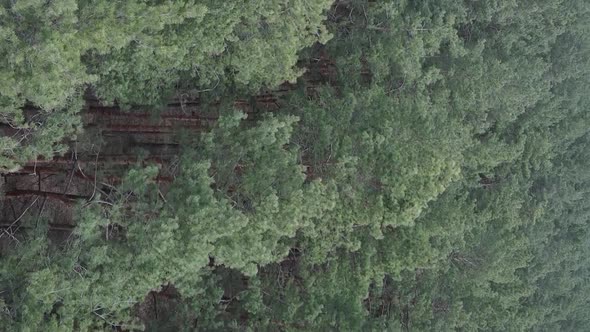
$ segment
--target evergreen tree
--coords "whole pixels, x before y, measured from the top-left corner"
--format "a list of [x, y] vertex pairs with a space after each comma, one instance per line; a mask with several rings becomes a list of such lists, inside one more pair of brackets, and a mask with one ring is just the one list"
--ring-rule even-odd
[[[25, 147], [19, 156], [53, 155], [63, 137], [80, 129], [76, 117], [83, 87], [89, 83], [103, 100], [129, 104], [159, 104], [175, 91], [213, 88], [221, 95], [220, 118], [209, 132], [182, 135], [178, 170], [169, 186], [156, 181], [162, 170], [154, 165], [129, 169], [121, 184], [78, 204], [75, 231], [65, 244], [57, 244], [47, 234], [46, 221], [33, 228], [0, 255], [0, 324], [8, 330], [59, 330], [142, 329], [214, 330], [523, 331], [588, 330], [589, 283], [588, 200], [590, 49], [587, 18], [590, 8], [584, 1], [471, 1], [455, 0], [410, 2], [337, 1], [328, 13], [327, 31], [322, 25], [329, 2], [283, 1], [247, 2], [53, 2], [17, 1], [0, 7], [7, 24], [2, 26], [5, 81], [0, 82], [0, 94], [8, 124], [32, 135], [21, 143], [5, 136], [2, 166], [9, 168], [18, 164], [17, 147]], [[333, 34], [326, 46], [309, 47], [300, 63], [308, 63], [311, 72], [279, 100], [277, 112], [252, 111], [253, 120], [233, 108], [229, 97], [299, 77], [296, 52], [317, 41], [324, 42]], [[136, 310], [146, 295], [163, 292], [169, 286], [179, 293], [163, 316], [142, 320]], [[56, 47], [56, 59], [36, 58], [36, 48]], [[77, 76], [46, 89], [47, 81]], [[34, 114], [22, 108], [28, 103], [42, 109]], [[32, 76], [38, 67], [45, 70], [39, 77]], [[320, 66], [333, 62], [334, 72]]]
[[[160, 105], [173, 95], [176, 87], [194, 91], [237, 89], [254, 92], [263, 87], [274, 87], [286, 80], [294, 81], [303, 71], [295, 66], [299, 50], [316, 42], [325, 42], [331, 37], [322, 23], [331, 1], [316, 1], [284, 0], [251, 2], [185, 1], [170, 2], [130, 1], [4, 1], [0, 2], [0, 57], [0, 74], [3, 78], [0, 84], [0, 120], [3, 127], [0, 160], [0, 170], [13, 170], [24, 162], [65, 153], [63, 139], [75, 139], [81, 128], [79, 113], [82, 109], [82, 95], [91, 86], [102, 102], [126, 105]], [[31, 112], [23, 111], [24, 106], [36, 108]]]

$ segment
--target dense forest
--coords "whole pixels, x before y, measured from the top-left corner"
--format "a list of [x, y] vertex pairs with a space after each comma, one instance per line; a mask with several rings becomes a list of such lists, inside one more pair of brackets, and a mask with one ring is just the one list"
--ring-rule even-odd
[[226, 0], [0, 0], [0, 279], [0, 331], [589, 331], [590, 325], [590, 3], [585, 0]]

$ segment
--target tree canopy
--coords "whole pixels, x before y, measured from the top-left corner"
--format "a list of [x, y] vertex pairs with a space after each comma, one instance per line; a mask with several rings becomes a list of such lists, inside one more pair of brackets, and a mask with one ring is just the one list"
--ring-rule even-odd
[[[55, 236], [55, 217], [34, 203], [11, 217], [0, 241], [0, 326], [8, 330], [118, 330], [441, 331], [581, 331], [590, 328], [590, 241], [590, 171], [590, 74], [589, 5], [582, 0], [488, 1], [449, 0], [399, 1], [315, 1], [293, 0], [251, 1], [5, 1], [0, 8], [0, 74], [0, 95], [3, 133], [0, 166], [11, 173], [25, 163], [62, 154], [89, 131], [82, 119], [90, 92], [104, 104], [124, 109], [145, 107], [165, 111], [171, 97], [183, 94], [200, 97], [199, 109], [191, 114], [205, 118], [217, 113], [212, 126], [198, 132], [176, 127], [173, 161], [138, 156], [115, 184], [97, 180], [98, 153], [90, 182], [91, 194], [70, 204], [73, 226], [64, 240]], [[273, 108], [263, 108], [254, 96], [274, 88]], [[235, 99], [250, 101], [240, 108]], [[189, 118], [184, 108], [178, 118]]]
[[[64, 151], [62, 140], [78, 133], [81, 121], [77, 115], [83, 107], [81, 100], [86, 89], [92, 88], [104, 103], [116, 102], [121, 105], [159, 105], [179, 89], [205, 91], [223, 88], [233, 90], [257, 91], [261, 87], [277, 85], [285, 80], [294, 81], [303, 71], [296, 66], [298, 50], [317, 42], [325, 42], [331, 37], [322, 22], [331, 1], [313, 1], [285, 0], [248, 2], [236, 1], [85, 1], [65, 0], [51, 1], [5, 0], [0, 5], [1, 66], [0, 107], [3, 125], [12, 127], [11, 136], [3, 135], [1, 168], [14, 169], [18, 164], [40, 156], [49, 157]], [[37, 111], [29, 115], [22, 108], [35, 106]]]

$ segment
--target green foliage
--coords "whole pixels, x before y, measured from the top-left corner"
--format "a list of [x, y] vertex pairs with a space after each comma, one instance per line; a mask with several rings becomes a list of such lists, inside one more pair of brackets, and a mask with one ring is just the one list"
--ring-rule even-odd
[[[178, 86], [194, 92], [229, 89], [256, 91], [263, 87], [274, 87], [286, 80], [294, 81], [303, 71], [296, 67], [298, 50], [318, 42], [324, 43], [331, 37], [322, 23], [331, 1], [276, 0], [255, 2], [194, 0], [186, 1], [86, 1], [62, 0], [46, 2], [40, 1], [0, 1], [0, 77], [0, 125], [14, 128], [14, 133], [2, 135], [0, 161], [0, 170], [12, 170], [24, 162], [40, 157], [48, 158], [64, 152], [63, 139], [75, 139], [80, 126], [81, 97], [90, 86], [103, 102], [125, 105], [162, 105]], [[27, 115], [22, 109], [35, 107], [35, 115]]]
[[[157, 181], [158, 167], [133, 168], [109, 197], [98, 196], [78, 208], [76, 230], [66, 246], [55, 245], [40, 227], [12, 251], [2, 252], [0, 270], [2, 323], [14, 330], [92, 330], [112, 327], [191, 330], [498, 331], [579, 331], [588, 329], [589, 285], [589, 129], [590, 48], [587, 19], [590, 9], [583, 1], [420, 1], [380, 2], [357, 0], [336, 2], [328, 14], [328, 29], [334, 37], [326, 46], [307, 50], [308, 63], [334, 61], [336, 73], [311, 73], [320, 83], [300, 79], [296, 90], [280, 99], [280, 111], [254, 114], [256, 121], [233, 109], [222, 99], [221, 116], [213, 130], [184, 139], [174, 180], [163, 192]], [[144, 2], [79, 4], [77, 15], [85, 18], [79, 37], [89, 42], [81, 62], [101, 97], [126, 103], [157, 103], [175, 88], [218, 86], [231, 97], [233, 90], [257, 88], [296, 78], [300, 73], [295, 67], [297, 50], [331, 35], [321, 27], [322, 13], [330, 3], [299, 1], [267, 1], [244, 4]], [[163, 318], [140, 321], [134, 311], [147, 293], [171, 284], [180, 294]], [[42, 4], [18, 2], [17, 11], [36, 13]]]
[[[294, 81], [302, 72], [295, 67], [299, 50], [316, 42], [325, 43], [330, 37], [322, 23], [324, 19], [323, 13], [329, 8], [330, 1], [316, 1], [284, 0], [245, 2], [234, 1], [226, 2], [204, 0], [170, 3], [154, 6], [135, 1], [114, 5], [107, 3], [100, 7], [90, 3], [80, 10], [81, 17], [88, 18], [99, 27], [88, 31], [85, 40], [90, 40], [94, 46], [89, 51], [87, 64], [98, 77], [97, 88], [98, 95], [109, 101], [115, 100], [124, 104], [151, 104], [160, 102], [172, 92], [178, 82], [184, 85], [193, 81], [192, 88], [198, 87], [202, 90], [211, 90], [223, 85], [255, 92], [261, 86], [274, 87], [286, 80]], [[115, 27], [121, 26], [121, 22], [128, 27], [110, 31]], [[110, 35], [110, 39], [105, 39], [106, 32]]]

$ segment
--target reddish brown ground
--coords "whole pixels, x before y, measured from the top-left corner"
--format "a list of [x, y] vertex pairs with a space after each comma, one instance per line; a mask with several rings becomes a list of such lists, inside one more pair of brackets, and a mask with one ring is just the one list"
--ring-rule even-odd
[[[88, 96], [86, 106], [82, 113], [85, 132], [76, 142], [71, 142], [69, 152], [49, 160], [32, 160], [17, 172], [2, 174], [0, 193], [0, 247], [20, 238], [23, 230], [31, 227], [30, 220], [36, 223], [49, 220], [49, 231], [53, 236], [62, 237], [74, 227], [71, 208], [76, 201], [90, 199], [97, 191], [106, 190], [120, 182], [121, 177], [129, 167], [139, 164], [158, 164], [161, 169], [158, 179], [164, 188], [170, 183], [177, 171], [176, 159], [180, 148], [177, 135], [182, 130], [194, 135], [211, 128], [219, 116], [215, 103], [209, 104], [206, 112], [198, 98], [179, 97], [171, 101], [157, 116], [152, 111], [139, 109], [123, 110], [118, 107], [101, 105], [95, 98]], [[280, 110], [281, 96], [297, 87], [286, 83], [274, 91], [267, 91], [248, 99], [234, 100], [234, 106], [248, 114], [247, 120], [254, 121], [264, 112]], [[304, 78], [309, 96], [314, 96], [315, 87], [324, 82], [330, 82], [336, 72], [334, 64], [323, 55], [311, 60], [306, 65], [308, 70]], [[28, 219], [26, 225], [20, 222]], [[33, 108], [26, 112], [36, 112]]]

